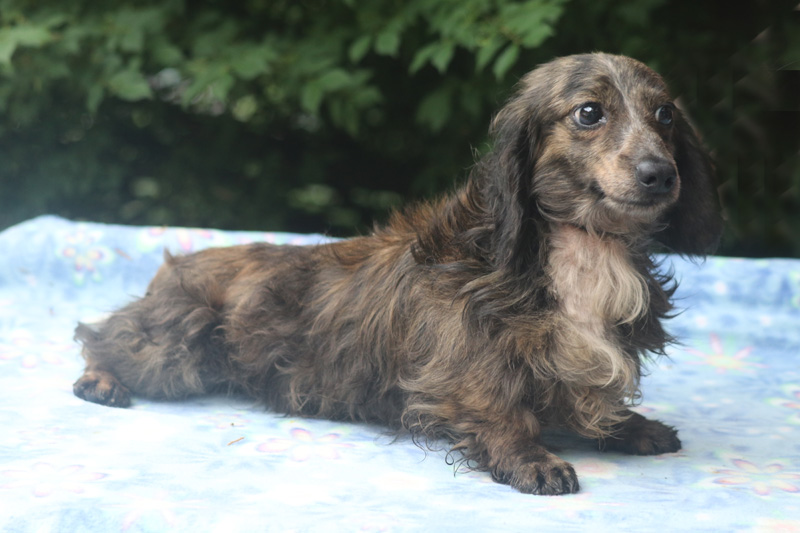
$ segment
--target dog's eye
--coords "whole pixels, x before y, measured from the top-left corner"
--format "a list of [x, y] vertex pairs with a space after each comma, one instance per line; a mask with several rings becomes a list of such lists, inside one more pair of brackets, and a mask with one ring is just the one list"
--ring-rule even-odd
[[590, 102], [582, 105], [575, 111], [574, 116], [577, 123], [582, 126], [593, 126], [606, 120], [602, 108], [599, 103]]
[[656, 118], [659, 123], [663, 125], [670, 125], [673, 121], [673, 108], [669, 105], [665, 105], [660, 107], [656, 111]]

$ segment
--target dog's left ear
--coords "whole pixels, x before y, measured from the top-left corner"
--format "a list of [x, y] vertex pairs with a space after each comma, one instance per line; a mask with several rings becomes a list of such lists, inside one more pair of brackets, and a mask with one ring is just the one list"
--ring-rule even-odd
[[667, 213], [664, 220], [666, 224], [665, 229], [656, 234], [656, 239], [674, 252], [686, 255], [704, 255], [714, 252], [719, 242], [723, 227], [720, 211], [720, 206], [715, 184], [715, 173], [713, 163], [701, 144], [691, 126], [683, 116], [676, 116], [677, 135], [676, 144], [676, 162], [681, 185], [678, 202]]

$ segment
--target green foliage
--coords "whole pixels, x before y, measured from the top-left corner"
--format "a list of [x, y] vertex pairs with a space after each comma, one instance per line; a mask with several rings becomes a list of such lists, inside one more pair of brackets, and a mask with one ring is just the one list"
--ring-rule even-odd
[[[513, 64], [521, 47], [533, 48], [550, 34], [566, 0], [535, 0], [518, 4], [483, 0], [332, 2], [246, 2], [233, 8], [211, 1], [190, 4], [184, 1], [96, 3], [92, 2], [30, 2], [7, 0], [1, 3], [0, 60], [5, 96], [2, 102], [12, 121], [28, 124], [37, 113], [17, 113], [12, 103], [58, 84], [69, 84], [74, 94], [85, 96], [87, 112], [96, 113], [103, 101], [114, 98], [132, 102], [154, 98], [179, 104], [186, 110], [220, 114], [244, 101], [249, 110], [238, 117], [242, 121], [256, 120], [256, 108], [292, 116], [302, 111], [316, 117], [326, 112], [331, 125], [356, 136], [364, 111], [380, 105], [383, 93], [373, 80], [375, 68], [362, 63], [369, 54], [394, 58], [409, 54], [410, 63], [405, 70], [413, 74], [428, 65], [445, 74], [458, 50], [482, 54], [479, 69], [492, 65], [494, 74], [501, 79]], [[443, 120], [431, 116], [432, 109], [420, 110], [420, 121], [439, 125]], [[426, 42], [417, 50], [400, 48], [406, 40], [416, 44], [423, 34]], [[497, 59], [491, 56], [504, 49]]]
[[[453, 162], [469, 158], [468, 142], [438, 143], [442, 163], [420, 173], [432, 136], [443, 134], [454, 114], [470, 129], [485, 122], [497, 92], [522, 47], [534, 47], [550, 33], [565, 0], [538, 0], [512, 5], [499, 0], [392, 1], [248, 1], [230, 5], [214, 1], [123, 1], [115, 3], [3, 0], [0, 5], [0, 134], [7, 153], [0, 165], [6, 187], [2, 198], [9, 199], [0, 226], [43, 210], [96, 219], [135, 222], [290, 227], [296, 212], [305, 213], [308, 230], [324, 221], [346, 232], [389, 207], [377, 198], [399, 203], [402, 194], [434, 192], [453, 179]], [[490, 68], [493, 74], [470, 84], [469, 56], [481, 55], [476, 71]], [[416, 116], [417, 126], [405, 119]]]
[[[121, 0], [117, 2], [0, 0], [0, 227], [43, 212], [105, 221], [351, 233], [407, 198], [439, 193], [464, 174], [473, 159], [470, 142], [482, 150], [488, 120], [521, 74], [553, 56], [599, 49], [636, 56], [667, 75], [717, 155], [732, 226], [727, 250], [765, 253], [758, 243], [769, 238], [769, 250], [800, 254], [800, 179], [795, 141], [772, 142], [774, 124], [762, 113], [782, 107], [796, 114], [795, 78], [775, 69], [798, 61], [800, 34], [783, 1], [731, 10], [725, 4], [630, 0], [603, 2], [595, 0], [265, 0]], [[760, 186], [752, 186], [751, 172], [761, 172]]]

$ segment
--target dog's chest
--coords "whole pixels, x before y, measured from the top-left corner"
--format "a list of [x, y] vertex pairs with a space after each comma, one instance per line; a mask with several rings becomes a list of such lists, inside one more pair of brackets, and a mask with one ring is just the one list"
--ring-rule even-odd
[[561, 313], [574, 322], [582, 324], [600, 334], [608, 328], [620, 324], [632, 322], [647, 312], [649, 301], [649, 293], [645, 277], [634, 268], [625, 245], [613, 239], [590, 234], [580, 229], [566, 225], [560, 227], [550, 239], [549, 271], [552, 281], [552, 289]]

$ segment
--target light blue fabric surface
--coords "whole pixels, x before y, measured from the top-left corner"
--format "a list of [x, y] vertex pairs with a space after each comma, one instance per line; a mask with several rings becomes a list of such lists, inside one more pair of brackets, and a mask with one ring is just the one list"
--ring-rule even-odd
[[321, 237], [166, 228], [125, 227], [71, 222], [54, 217], [41, 217], [0, 232], [0, 531], [11, 531], [581, 531], [800, 531], [800, 261], [711, 258], [699, 265], [667, 257], [682, 282], [677, 296], [684, 311], [668, 324], [684, 343], [652, 367], [643, 385], [644, 399], [639, 411], [678, 427], [685, 450], [656, 458], [595, 453], [586, 443], [566, 441], [558, 454], [575, 465], [583, 489], [578, 495], [557, 497], [524, 496], [480, 473], [454, 473], [441, 452], [425, 452], [403, 437], [394, 442], [377, 427], [278, 416], [242, 399], [212, 397], [167, 404], [137, 399], [131, 409], [113, 409], [81, 401], [72, 395], [72, 382], [81, 374], [82, 362], [72, 336], [76, 321], [93, 321], [143, 293], [166, 248], [174, 253], [254, 241], [311, 243]]

